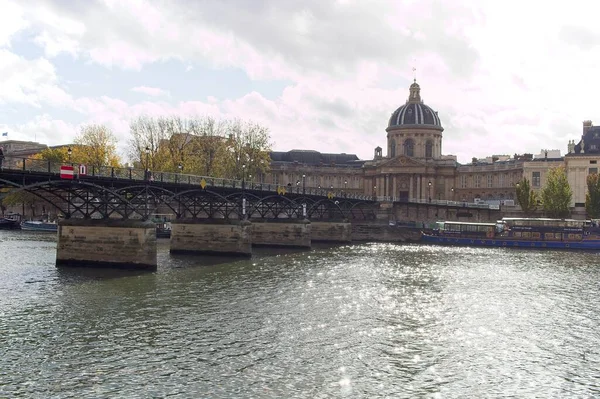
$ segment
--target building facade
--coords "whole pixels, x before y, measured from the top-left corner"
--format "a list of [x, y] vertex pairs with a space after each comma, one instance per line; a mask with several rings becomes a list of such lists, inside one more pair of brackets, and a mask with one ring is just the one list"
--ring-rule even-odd
[[527, 158], [523, 156], [497, 156], [479, 160], [473, 159], [472, 164], [460, 165], [455, 155], [444, 155], [442, 149], [444, 128], [437, 112], [422, 101], [420, 85], [415, 80], [410, 86], [407, 100], [390, 115], [386, 130], [387, 136], [386, 155], [381, 147], [375, 148], [373, 160], [360, 161], [355, 154], [322, 154], [314, 151], [271, 152], [271, 173], [263, 178], [265, 183], [293, 186], [303, 181], [306, 187], [323, 188], [337, 192], [344, 191], [377, 197], [382, 200], [417, 200], [421, 201], [438, 200], [473, 201], [477, 199], [494, 200], [515, 199], [515, 183], [523, 176], [523, 165]]

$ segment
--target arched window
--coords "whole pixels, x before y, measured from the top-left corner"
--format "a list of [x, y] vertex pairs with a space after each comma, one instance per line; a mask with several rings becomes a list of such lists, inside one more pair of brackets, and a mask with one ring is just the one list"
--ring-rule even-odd
[[391, 141], [390, 139], [390, 157], [392, 157], [392, 158], [396, 156], [396, 142], [393, 138]]
[[425, 157], [428, 158], [432, 158], [433, 156], [433, 142], [430, 140], [429, 139], [426, 143], [425, 150]]
[[406, 139], [404, 142], [404, 155], [412, 157], [414, 156], [414, 141], [411, 139]]

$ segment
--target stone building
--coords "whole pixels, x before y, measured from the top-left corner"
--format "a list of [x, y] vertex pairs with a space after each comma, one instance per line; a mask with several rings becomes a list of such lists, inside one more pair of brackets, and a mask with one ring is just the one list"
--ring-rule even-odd
[[476, 199], [493, 200], [515, 199], [515, 184], [523, 176], [523, 165], [528, 156], [495, 156], [479, 160], [474, 159], [470, 164], [460, 165], [454, 155], [442, 154], [443, 130], [442, 121], [437, 112], [423, 102], [419, 84], [415, 81], [410, 85], [408, 100], [392, 113], [386, 128], [387, 138], [386, 155], [381, 147], [375, 148], [373, 160], [361, 161], [355, 154], [322, 154], [316, 151], [271, 152], [271, 174], [262, 178], [266, 184], [292, 185], [304, 183], [306, 187], [324, 188], [338, 192], [344, 190], [369, 196], [376, 196], [382, 200], [398, 201], [417, 200], [422, 201], [451, 200], [472, 202]]
[[12, 167], [22, 164], [22, 158], [28, 158], [48, 148], [48, 145], [30, 141], [10, 140], [0, 141], [0, 146], [3, 147], [3, 151], [5, 156], [4, 165], [7, 167], [11, 166]]
[[600, 126], [593, 126], [592, 121], [587, 120], [583, 122], [583, 130], [580, 141], [576, 144], [574, 140], [569, 142], [568, 147], [568, 152], [564, 158], [564, 167], [565, 165], [568, 181], [573, 193], [572, 205], [576, 207], [581, 207], [585, 205], [585, 201], [587, 190], [587, 175], [599, 172], [598, 165], [600, 161]]

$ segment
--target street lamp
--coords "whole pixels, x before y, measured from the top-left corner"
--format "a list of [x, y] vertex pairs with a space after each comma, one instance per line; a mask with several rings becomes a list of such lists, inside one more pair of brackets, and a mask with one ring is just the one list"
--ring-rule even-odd
[[244, 190], [245, 186], [245, 174], [246, 164], [244, 164], [246, 163], [242, 164], [242, 190]]
[[71, 159], [72, 151], [71, 147], [69, 146], [67, 150], [68, 158], [68, 162], [71, 163]]
[[375, 184], [373, 187], [373, 199], [376, 200], [376, 193], [377, 187]]
[[430, 203], [431, 201], [431, 191], [432, 183], [430, 180], [428, 183], [428, 197]]
[[183, 168], [183, 164], [180, 162], [178, 164], [179, 176], [179, 180], [181, 183], [182, 179], [182, 176], [181, 176]]
[[451, 191], [452, 201], [454, 201], [454, 191], [455, 191], [454, 187], [451, 187]]
[[304, 173], [302, 176], [303, 191], [303, 195], [305, 195], [305, 180], [306, 176]]
[[296, 192], [299, 193], [299, 186], [300, 182], [298, 179], [296, 182]]
[[150, 170], [149, 163], [150, 149], [148, 146], [145, 148], [146, 160], [146, 166], [145, 175], [147, 181], [149, 178], [149, 174]]

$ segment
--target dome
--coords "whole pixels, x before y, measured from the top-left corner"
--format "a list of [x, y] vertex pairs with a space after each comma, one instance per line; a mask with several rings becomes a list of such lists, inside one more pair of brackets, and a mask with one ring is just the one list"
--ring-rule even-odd
[[409, 98], [406, 103], [393, 112], [389, 121], [388, 128], [407, 126], [419, 126], [436, 128], [443, 130], [441, 123], [436, 111], [435, 111], [423, 103], [420, 96], [420, 87], [415, 81], [410, 87], [410, 93]]

